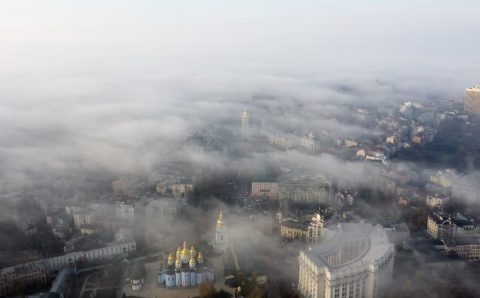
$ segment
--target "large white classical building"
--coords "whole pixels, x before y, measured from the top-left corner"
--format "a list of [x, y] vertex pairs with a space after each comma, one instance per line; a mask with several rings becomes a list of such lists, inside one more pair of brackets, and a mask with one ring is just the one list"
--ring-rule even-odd
[[383, 297], [392, 278], [393, 260], [395, 252], [394, 245], [390, 243], [386, 234], [382, 227], [368, 224], [342, 224], [338, 228], [331, 239], [306, 251], [301, 252], [299, 258], [299, 289], [304, 296], [310, 298], [328, 298]]

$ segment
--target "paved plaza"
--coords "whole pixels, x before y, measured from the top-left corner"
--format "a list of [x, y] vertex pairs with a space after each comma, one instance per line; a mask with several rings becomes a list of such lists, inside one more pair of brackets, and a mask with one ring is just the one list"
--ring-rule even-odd
[[[125, 293], [127, 297], [132, 296], [150, 298], [185, 298], [198, 296], [199, 292], [198, 287], [190, 288], [168, 289], [157, 284], [158, 276], [158, 271], [164, 261], [156, 261], [158, 262], [145, 263], [145, 268], [146, 274], [145, 279], [145, 283], [141, 290], [137, 291], [132, 291], [130, 287], [125, 287]], [[213, 257], [211, 260], [215, 269], [215, 288], [218, 290], [223, 289], [228, 292], [232, 293], [232, 289], [226, 287], [223, 283], [223, 261], [221, 257]]]

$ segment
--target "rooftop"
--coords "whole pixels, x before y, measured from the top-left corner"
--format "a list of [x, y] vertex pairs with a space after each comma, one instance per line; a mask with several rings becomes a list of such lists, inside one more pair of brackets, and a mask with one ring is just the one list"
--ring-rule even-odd
[[252, 182], [277, 182], [277, 178], [275, 177], [270, 177], [257, 175], [253, 177]]
[[468, 218], [459, 213], [452, 214], [437, 212], [432, 212], [429, 216], [439, 224], [446, 220], [450, 220], [456, 225], [462, 227], [464, 226], [475, 225], [475, 223], [474, 219]]
[[364, 261], [370, 263], [382, 257], [386, 251], [392, 248], [393, 244], [390, 243], [386, 234], [381, 226], [373, 226], [370, 224], [356, 224], [350, 223], [346, 224], [342, 224], [331, 239], [327, 242], [319, 245], [304, 253], [319, 266], [326, 266], [331, 269], [343, 268], [351, 265], [355, 263]]
[[284, 226], [289, 228], [293, 228], [297, 229], [306, 230], [308, 229], [308, 222], [301, 222], [291, 219], [284, 219], [286, 220], [282, 221], [281, 226]]
[[468, 91], [476, 91], [480, 92], [480, 86], [476, 85], [472, 87], [465, 89]]

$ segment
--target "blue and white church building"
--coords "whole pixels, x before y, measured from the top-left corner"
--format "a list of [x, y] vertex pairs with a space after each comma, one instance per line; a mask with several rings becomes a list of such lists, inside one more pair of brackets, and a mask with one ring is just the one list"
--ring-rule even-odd
[[183, 247], [178, 247], [176, 254], [170, 253], [167, 260], [167, 264], [160, 269], [158, 276], [158, 284], [170, 288], [182, 288], [195, 287], [204, 282], [213, 281], [214, 279], [214, 270], [211, 268], [201, 252], [197, 253], [193, 245], [189, 250], [186, 242], [184, 242]]

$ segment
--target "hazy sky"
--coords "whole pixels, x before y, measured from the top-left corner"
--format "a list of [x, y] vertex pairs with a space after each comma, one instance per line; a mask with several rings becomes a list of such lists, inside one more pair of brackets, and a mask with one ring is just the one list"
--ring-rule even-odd
[[479, 2], [472, 0], [402, 1], [358, 0], [274, 1], [209, 1], [85, 0], [81, 1], [61, 0], [29, 1], [3, 1], [0, 5], [0, 34], [2, 49], [8, 55], [2, 55], [2, 64], [14, 67], [25, 66], [31, 59], [59, 59], [58, 63], [66, 63], [80, 59], [90, 63], [114, 59], [140, 59], [185, 64], [239, 65], [255, 67], [272, 67], [276, 69], [305, 71], [324, 66], [329, 68], [356, 71], [355, 66], [380, 68], [421, 66], [441, 69], [445, 64], [450, 68], [457, 66], [465, 67], [479, 59], [480, 45], [476, 32], [480, 25], [478, 16]]

